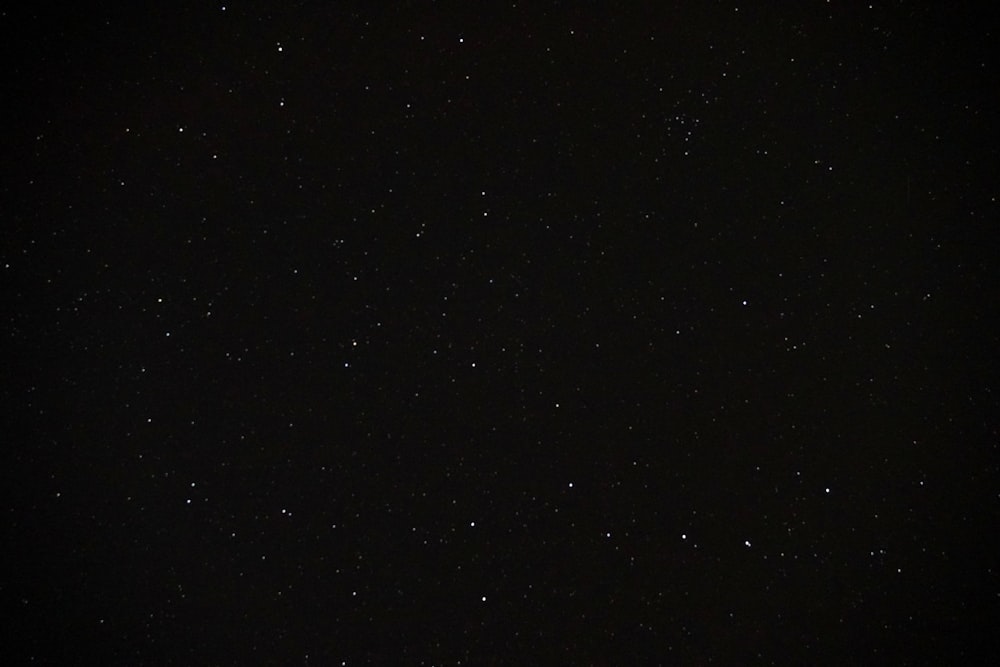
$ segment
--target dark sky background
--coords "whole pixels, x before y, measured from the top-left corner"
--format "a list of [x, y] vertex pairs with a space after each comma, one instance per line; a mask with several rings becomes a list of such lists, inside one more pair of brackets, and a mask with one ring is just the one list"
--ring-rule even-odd
[[998, 142], [996, 24], [971, 3], [524, 3], [234, 3], [96, 3], [1, 12], [4, 128], [0, 180], [3, 363], [3, 518], [8, 565], [2, 577], [6, 663], [136, 665], [835, 664], [997, 664], [1000, 607], [997, 313]]

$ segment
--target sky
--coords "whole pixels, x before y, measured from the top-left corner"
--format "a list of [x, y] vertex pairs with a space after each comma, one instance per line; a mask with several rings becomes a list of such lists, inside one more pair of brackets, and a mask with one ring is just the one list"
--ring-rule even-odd
[[12, 664], [237, 665], [995, 664], [1000, 606], [997, 314], [997, 23], [970, 3], [808, 1], [795, 3], [253, 2], [25, 7], [0, 11], [6, 101], [0, 179], [4, 436], [2, 507], [9, 565], [0, 581]]

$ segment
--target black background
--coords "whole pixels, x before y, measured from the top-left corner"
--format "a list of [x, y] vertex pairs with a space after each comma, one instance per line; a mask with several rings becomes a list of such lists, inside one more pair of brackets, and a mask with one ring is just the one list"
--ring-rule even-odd
[[2, 188], [4, 523], [10, 565], [1, 578], [9, 663], [62, 664], [993, 664], [998, 657], [997, 256], [997, 26], [964, 3], [632, 3], [268, 3], [34, 6], [1, 15], [4, 73]]

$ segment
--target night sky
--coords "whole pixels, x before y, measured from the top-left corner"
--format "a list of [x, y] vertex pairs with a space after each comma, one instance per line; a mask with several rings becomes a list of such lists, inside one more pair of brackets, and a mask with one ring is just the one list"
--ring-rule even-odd
[[263, 665], [994, 664], [1000, 657], [1000, 365], [998, 361], [998, 27], [972, 3], [847, 3], [810, 0], [792, 3], [374, 2], [97, 3], [1, 12], [4, 140], [0, 170], [4, 553], [11, 559], [2, 576], [4, 664]]

